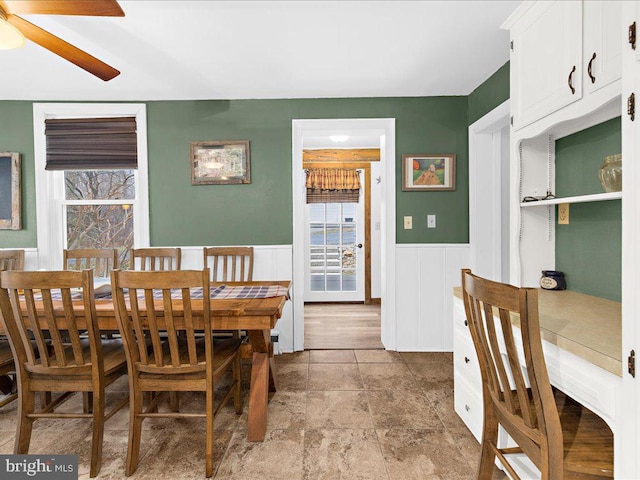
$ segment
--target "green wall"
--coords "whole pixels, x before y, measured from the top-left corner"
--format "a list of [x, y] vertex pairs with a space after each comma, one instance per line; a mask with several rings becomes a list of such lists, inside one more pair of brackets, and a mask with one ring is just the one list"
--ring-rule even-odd
[[510, 78], [510, 64], [507, 62], [468, 96], [468, 125], [472, 124], [509, 98], [510, 94], [509, 82]]
[[0, 101], [0, 152], [20, 152], [21, 164], [22, 222], [22, 230], [17, 231], [9, 230], [0, 230], [0, 248], [21, 247], [25, 248], [36, 247], [35, 179], [34, 168], [34, 155], [32, 102]]
[[[396, 118], [396, 177], [397, 243], [468, 243], [468, 152], [467, 123], [468, 97], [453, 97], [262, 100], [183, 101], [147, 102], [151, 245], [292, 244], [292, 218], [291, 119], [350, 118]], [[36, 247], [36, 221], [33, 164], [33, 137], [32, 102], [0, 101], [0, 150], [21, 152], [23, 160], [23, 231], [0, 231], [0, 247]], [[213, 185], [192, 186], [190, 181], [189, 142], [195, 141], [248, 139], [251, 143], [251, 184], [228, 186]], [[407, 153], [456, 153], [456, 190], [452, 192], [401, 192], [401, 156]], [[438, 228], [426, 230], [426, 214], [438, 214]], [[406, 215], [414, 216], [414, 230], [403, 230], [402, 219]]]
[[[620, 200], [609, 201], [575, 204], [570, 205], [569, 225], [556, 225], [556, 269], [565, 272], [568, 289], [621, 302], [621, 243], [622, 225]], [[621, 121], [619, 117], [556, 141], [556, 195], [560, 197], [605, 192], [598, 181], [598, 172], [606, 155], [621, 153]]]

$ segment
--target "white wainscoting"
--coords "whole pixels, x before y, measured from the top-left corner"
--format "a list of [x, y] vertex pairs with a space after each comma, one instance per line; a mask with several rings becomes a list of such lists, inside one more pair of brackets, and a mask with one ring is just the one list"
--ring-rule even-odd
[[[292, 280], [292, 245], [272, 245], [266, 246], [254, 246], [254, 280]], [[282, 316], [275, 327], [279, 330], [279, 348], [281, 352], [293, 352], [293, 323], [292, 302], [288, 301], [285, 306]], [[182, 269], [203, 269], [203, 246], [182, 246]], [[25, 253], [25, 270], [36, 270], [40, 268], [40, 263], [38, 259], [38, 248], [26, 248]], [[294, 289], [292, 286], [292, 298]]]
[[[254, 247], [254, 268], [253, 277], [255, 281], [266, 280], [292, 280], [292, 245], [259, 245]], [[282, 316], [275, 327], [279, 330], [279, 351], [284, 352], [293, 352], [293, 324], [292, 301], [288, 301], [285, 306]], [[203, 269], [203, 246], [188, 246], [180, 247], [182, 252], [182, 269]], [[296, 289], [292, 285], [291, 297]]]
[[396, 306], [395, 310], [396, 336], [396, 350], [401, 351], [453, 351], [453, 333], [452, 288], [461, 284], [461, 269], [469, 266], [469, 244], [406, 244], [396, 246]]

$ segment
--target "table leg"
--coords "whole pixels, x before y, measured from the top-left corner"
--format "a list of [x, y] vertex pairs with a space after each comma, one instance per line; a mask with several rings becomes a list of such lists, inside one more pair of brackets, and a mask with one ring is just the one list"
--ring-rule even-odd
[[269, 370], [269, 392], [275, 392], [277, 391], [277, 387], [276, 380], [274, 375], [275, 367], [275, 363], [273, 358], [272, 356], [269, 360], [270, 367]]
[[266, 432], [269, 374], [269, 360], [268, 353], [258, 353], [254, 352], [253, 354], [250, 391], [249, 398], [248, 425], [248, 441], [263, 441]]
[[253, 351], [251, 381], [249, 396], [248, 425], [248, 441], [263, 441], [266, 431], [268, 394], [272, 384], [275, 388], [275, 383], [271, 369], [271, 362], [269, 345], [270, 341], [270, 331], [248, 331]]

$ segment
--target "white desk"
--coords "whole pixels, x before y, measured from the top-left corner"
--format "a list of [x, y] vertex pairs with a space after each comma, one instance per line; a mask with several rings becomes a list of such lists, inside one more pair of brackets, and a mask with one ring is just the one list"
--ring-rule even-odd
[[[539, 290], [539, 312], [544, 354], [551, 383], [602, 417], [610, 427], [615, 437], [617, 425], [622, 419], [617, 418], [616, 399], [620, 394], [622, 381], [621, 340], [621, 307], [620, 303], [567, 291], [551, 291]], [[482, 393], [480, 373], [475, 352], [466, 321], [461, 289], [454, 288], [453, 303], [454, 329], [454, 372], [455, 410], [478, 440], [481, 441], [482, 427]], [[523, 478], [529, 477], [525, 472]], [[514, 333], [520, 334], [517, 328]], [[514, 324], [519, 324], [516, 318]]]

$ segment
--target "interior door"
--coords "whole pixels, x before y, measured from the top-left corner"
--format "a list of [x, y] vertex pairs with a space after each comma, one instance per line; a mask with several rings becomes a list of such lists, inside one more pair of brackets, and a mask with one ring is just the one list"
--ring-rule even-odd
[[364, 202], [362, 194], [358, 203], [314, 203], [306, 205], [305, 264], [305, 302], [323, 302], [364, 301]]

